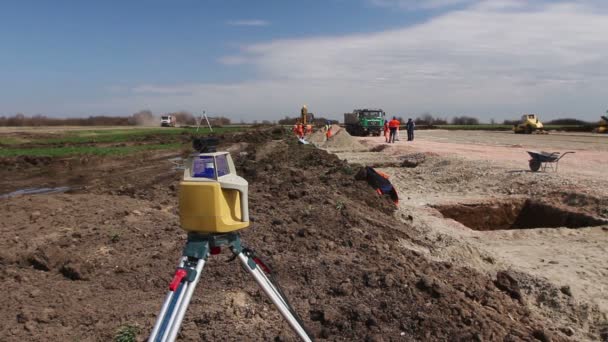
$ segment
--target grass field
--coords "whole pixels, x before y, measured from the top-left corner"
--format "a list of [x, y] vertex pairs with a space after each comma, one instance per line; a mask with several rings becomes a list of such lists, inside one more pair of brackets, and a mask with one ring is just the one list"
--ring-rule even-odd
[[[64, 144], [113, 143], [139, 141], [143, 141], [152, 136], [173, 136], [185, 134], [197, 134], [196, 128], [158, 128], [146, 128], [126, 129], [120, 128], [99, 130], [95, 128], [71, 131], [66, 131], [59, 134], [38, 134], [30, 132], [25, 136], [17, 135], [19, 136], [0, 136], [0, 145], [13, 145], [29, 143], [40, 145]], [[213, 132], [219, 134], [232, 131], [243, 130], [243, 127], [223, 127], [221, 128], [215, 128]], [[205, 128], [198, 131], [199, 134], [209, 134], [209, 129]]]
[[77, 146], [55, 147], [44, 147], [17, 149], [19, 148], [3, 149], [0, 150], [0, 157], [33, 156], [40, 156], [59, 157], [73, 155], [124, 155], [136, 152], [151, 150], [176, 149], [186, 145], [181, 143], [170, 143], [168, 144], [153, 144], [130, 146], [104, 147], [90, 146]]
[[[191, 135], [207, 135], [211, 133], [208, 128], [196, 130], [196, 128], [128, 128], [100, 129], [94, 128], [88, 129], [38, 133], [33, 131], [8, 133], [0, 136], [0, 157], [35, 156], [44, 156], [59, 157], [73, 155], [122, 155], [149, 150], [176, 149], [189, 144], [187, 137]], [[214, 129], [213, 133], [220, 134], [247, 129], [244, 127], [224, 127]], [[106, 146], [109, 144], [121, 144], [121, 146]]]

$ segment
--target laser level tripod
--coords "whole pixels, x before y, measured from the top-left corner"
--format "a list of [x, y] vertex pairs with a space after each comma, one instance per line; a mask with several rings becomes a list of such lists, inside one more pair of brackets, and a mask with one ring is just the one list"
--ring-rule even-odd
[[192, 141], [194, 150], [198, 152], [191, 155], [184, 163], [184, 179], [180, 182], [179, 201], [180, 221], [182, 228], [188, 232], [188, 239], [181, 258], [158, 317], [148, 342], [171, 342], [176, 339], [184, 316], [209, 255], [219, 254], [222, 246], [228, 247], [239, 260], [274, 304], [296, 333], [304, 341], [311, 341], [300, 319], [291, 306], [277, 284], [270, 281], [273, 277], [268, 267], [255, 255], [253, 251], [242, 246], [240, 236], [236, 231], [247, 228], [249, 224], [248, 199], [248, 184], [246, 180], [238, 176], [229, 152], [216, 152], [217, 138], [196, 138]]
[[280, 290], [269, 278], [270, 272], [266, 265], [259, 260], [252, 251], [244, 247], [241, 243], [240, 234], [233, 232], [225, 234], [211, 234], [189, 233], [187, 243], [183, 251], [182, 257], [169, 287], [169, 291], [162, 306], [160, 313], [148, 341], [153, 342], [175, 341], [186, 311], [196, 286], [200, 279], [203, 268], [210, 254], [219, 254], [221, 247], [225, 246], [230, 248], [235, 257], [239, 259], [244, 267], [254, 278], [258, 284], [278, 309], [294, 331], [304, 341], [312, 341], [296, 313]]

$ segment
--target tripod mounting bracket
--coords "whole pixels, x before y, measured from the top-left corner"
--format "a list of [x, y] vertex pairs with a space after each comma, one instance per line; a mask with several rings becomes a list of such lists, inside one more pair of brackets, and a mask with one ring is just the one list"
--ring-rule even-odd
[[240, 237], [238, 233], [216, 234], [204, 234], [189, 232], [187, 242], [184, 248], [182, 255], [190, 258], [201, 259], [206, 259], [209, 254], [211, 249], [215, 247], [229, 247], [233, 253], [238, 254], [243, 250]]

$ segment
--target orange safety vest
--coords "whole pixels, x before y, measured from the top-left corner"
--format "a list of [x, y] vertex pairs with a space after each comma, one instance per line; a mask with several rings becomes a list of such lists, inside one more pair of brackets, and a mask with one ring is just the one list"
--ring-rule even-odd
[[394, 119], [389, 122], [389, 128], [399, 128], [400, 124], [400, 122], [398, 120]]

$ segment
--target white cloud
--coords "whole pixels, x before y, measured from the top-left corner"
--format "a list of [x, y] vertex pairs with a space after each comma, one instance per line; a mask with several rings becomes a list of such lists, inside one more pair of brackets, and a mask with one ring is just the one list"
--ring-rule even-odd
[[256, 19], [253, 19], [249, 20], [236, 20], [228, 21], [227, 24], [233, 26], [267, 26], [271, 24], [268, 21], [264, 20]]
[[338, 118], [343, 112], [362, 106], [382, 107], [390, 113], [405, 115], [430, 111], [447, 115], [471, 114], [484, 118], [517, 118], [521, 112], [537, 112], [545, 118], [579, 115], [584, 119], [593, 120], [605, 110], [607, 94], [605, 88], [608, 81], [608, 17], [606, 13], [579, 2], [527, 6], [521, 1], [500, 0], [492, 5], [484, 2], [463, 10], [450, 12], [416, 26], [368, 34], [271, 41], [242, 47], [241, 53], [220, 60], [228, 67], [237, 64], [252, 67], [260, 79], [231, 84], [142, 85], [132, 89], [132, 96], [118, 99], [108, 105], [128, 105], [164, 110], [174, 109], [176, 105], [193, 110], [202, 106], [221, 114], [250, 115], [255, 118], [278, 118], [288, 113], [294, 114], [305, 102], [313, 112]]

